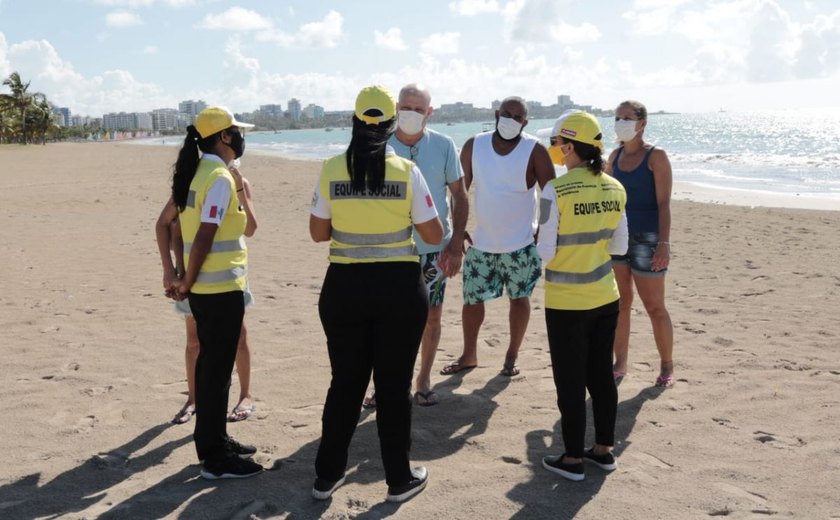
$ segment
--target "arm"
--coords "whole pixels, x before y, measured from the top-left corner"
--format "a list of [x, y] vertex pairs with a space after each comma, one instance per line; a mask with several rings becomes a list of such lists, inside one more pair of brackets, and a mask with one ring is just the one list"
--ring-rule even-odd
[[529, 161], [528, 172], [526, 176], [529, 189], [533, 186], [535, 181], [539, 184], [539, 188], [542, 190], [550, 180], [555, 179], [555, 170], [552, 162], [547, 150], [541, 143], [537, 143], [534, 147]]
[[611, 255], [625, 255], [627, 252], [629, 240], [629, 234], [626, 213], [622, 211], [621, 219], [608, 245], [608, 253]]
[[212, 245], [217, 230], [219, 226], [216, 224], [206, 222], [202, 222], [200, 225], [192, 244], [189, 262], [184, 277], [173, 284], [177, 292], [175, 299], [182, 300], [187, 296], [196, 280], [199, 273]]
[[656, 149], [650, 156], [649, 164], [654, 176], [657, 202], [659, 213], [659, 241], [652, 260], [652, 271], [659, 271], [668, 267], [670, 258], [670, 239], [671, 217], [670, 203], [672, 188], [672, 169], [666, 153], [660, 149]]
[[466, 190], [468, 191], [472, 183], [473, 178], [472, 165], [472, 154], [474, 138], [470, 138], [466, 142], [461, 150], [460, 157], [461, 166], [464, 174], [464, 185]]
[[610, 155], [605, 166], [605, 171], [608, 175], [612, 176], [612, 165], [620, 149], [620, 147], [613, 150]]
[[242, 206], [247, 216], [247, 221], [244, 233], [245, 237], [252, 237], [258, 226], [254, 211], [252, 199], [251, 184], [241, 174], [238, 168], [231, 166], [230, 171], [235, 180], [236, 188], [236, 193], [239, 202]]
[[169, 293], [173, 282], [177, 279], [176, 267], [173, 261], [170, 251], [170, 245], [174, 234], [170, 228], [170, 224], [177, 219], [178, 211], [172, 199], [169, 199], [163, 208], [156, 223], [155, 228], [156, 239], [163, 269], [163, 287]]
[[464, 253], [463, 245], [465, 236], [465, 229], [468, 217], [469, 207], [469, 200], [463, 178], [448, 185], [453, 204], [452, 213], [453, 230], [451, 239], [446, 248], [442, 251], [441, 262], [447, 277], [453, 277], [459, 272], [461, 267]]
[[329, 241], [331, 238], [331, 219], [326, 219], [320, 218], [310, 213], [309, 229], [312, 240], [316, 242], [320, 242]]
[[559, 214], [556, 203], [555, 192], [553, 186], [548, 185], [543, 189], [540, 201], [539, 228], [538, 232], [537, 249], [540, 256], [544, 263], [549, 263], [554, 257], [556, 253], [557, 241], [557, 234], [559, 219]]
[[442, 241], [443, 235], [443, 227], [439, 218], [435, 217], [425, 222], [419, 223], [414, 223], [414, 226], [423, 241], [429, 244], [438, 244]]

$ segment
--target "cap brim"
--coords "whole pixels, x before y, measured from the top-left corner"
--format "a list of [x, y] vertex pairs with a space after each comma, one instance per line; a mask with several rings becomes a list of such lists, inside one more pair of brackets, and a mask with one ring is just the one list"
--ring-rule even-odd
[[553, 127], [549, 128], [545, 128], [539, 129], [535, 132], [536, 136], [545, 138], [546, 137], [552, 137], [552, 135]]
[[246, 123], [238, 121], [234, 118], [232, 122], [232, 126], [236, 126], [240, 128], [252, 128], [255, 126], [254, 124]]

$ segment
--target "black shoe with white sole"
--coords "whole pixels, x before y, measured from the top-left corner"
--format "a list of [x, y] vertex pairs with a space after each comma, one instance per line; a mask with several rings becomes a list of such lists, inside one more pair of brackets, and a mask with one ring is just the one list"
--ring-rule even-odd
[[221, 459], [205, 461], [202, 465], [200, 476], [208, 480], [246, 478], [257, 475], [262, 472], [264, 468], [260, 465], [250, 460], [241, 458], [238, 456], [230, 454]]
[[237, 456], [241, 458], [248, 458], [253, 456], [257, 452], [257, 448], [251, 445], [243, 444], [235, 440], [231, 437], [228, 437], [224, 447], [226, 452]]
[[345, 482], [346, 475], [342, 475], [340, 479], [336, 481], [330, 481], [316, 477], [312, 490], [312, 497], [318, 500], [325, 500], [330, 498], [334, 491]]
[[582, 481], [585, 477], [583, 463], [569, 463], [563, 462], [565, 454], [558, 456], [543, 457], [542, 464], [544, 468], [569, 480], [576, 481]]
[[594, 450], [594, 448], [592, 448], [585, 452], [583, 458], [588, 461], [593, 463], [602, 469], [608, 471], [612, 471], [617, 469], [617, 464], [613, 454], [609, 452], [601, 455], [597, 455]]
[[418, 467], [411, 470], [412, 478], [409, 482], [403, 485], [393, 487], [389, 486], [386, 500], [390, 502], [403, 502], [420, 493], [425, 488], [428, 481], [428, 470], [424, 467]]

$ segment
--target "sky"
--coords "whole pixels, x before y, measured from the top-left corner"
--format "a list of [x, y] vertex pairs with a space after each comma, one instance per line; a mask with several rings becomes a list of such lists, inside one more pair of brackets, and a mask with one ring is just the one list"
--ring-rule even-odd
[[422, 1], [314, 0], [0, 0], [0, 78], [16, 71], [56, 105], [69, 107], [74, 114], [98, 117], [107, 112], [175, 108], [181, 100], [199, 99], [245, 113], [270, 102], [285, 107], [291, 97], [332, 110], [349, 110], [360, 87], [379, 83], [397, 92], [405, 83], [418, 82], [430, 89], [433, 106], [460, 101], [488, 108], [493, 100], [516, 95], [548, 105], [556, 103], [558, 94], [569, 94], [574, 102], [608, 109], [629, 98], [639, 99], [652, 111], [696, 112], [840, 107], [840, 4], [835, 0], [428, 0]]

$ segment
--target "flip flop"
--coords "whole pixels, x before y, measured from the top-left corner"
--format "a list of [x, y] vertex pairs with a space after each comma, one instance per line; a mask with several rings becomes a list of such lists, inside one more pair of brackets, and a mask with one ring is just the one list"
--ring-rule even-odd
[[228, 417], [228, 422], [238, 422], [246, 420], [256, 411], [255, 405], [252, 404], [247, 406], [236, 406], [231, 412]]
[[418, 391], [414, 394], [414, 402], [419, 406], [426, 407], [433, 406], [439, 404], [439, 399], [437, 393], [431, 390], [426, 392]]
[[462, 365], [459, 359], [450, 363], [443, 368], [440, 372], [441, 375], [453, 375], [462, 372], [474, 369], [478, 365]]
[[179, 412], [174, 417], [171, 422], [173, 424], [184, 424], [190, 421], [190, 420], [195, 413], [195, 405], [187, 405], [185, 404]]
[[613, 375], [614, 379], [617, 383], [621, 381], [626, 376], [626, 372], [617, 370], [613, 370]]
[[376, 409], [376, 395], [373, 391], [370, 395], [365, 397], [362, 404], [362, 408], [370, 410]]
[[671, 375], [665, 376], [659, 375], [656, 380], [655, 386], [663, 388], [670, 388], [674, 386], [676, 380], [673, 375], [673, 374], [669, 374]]
[[504, 376], [511, 377], [518, 375], [520, 372], [520, 368], [515, 364], [504, 364], [503, 368], [499, 373]]

